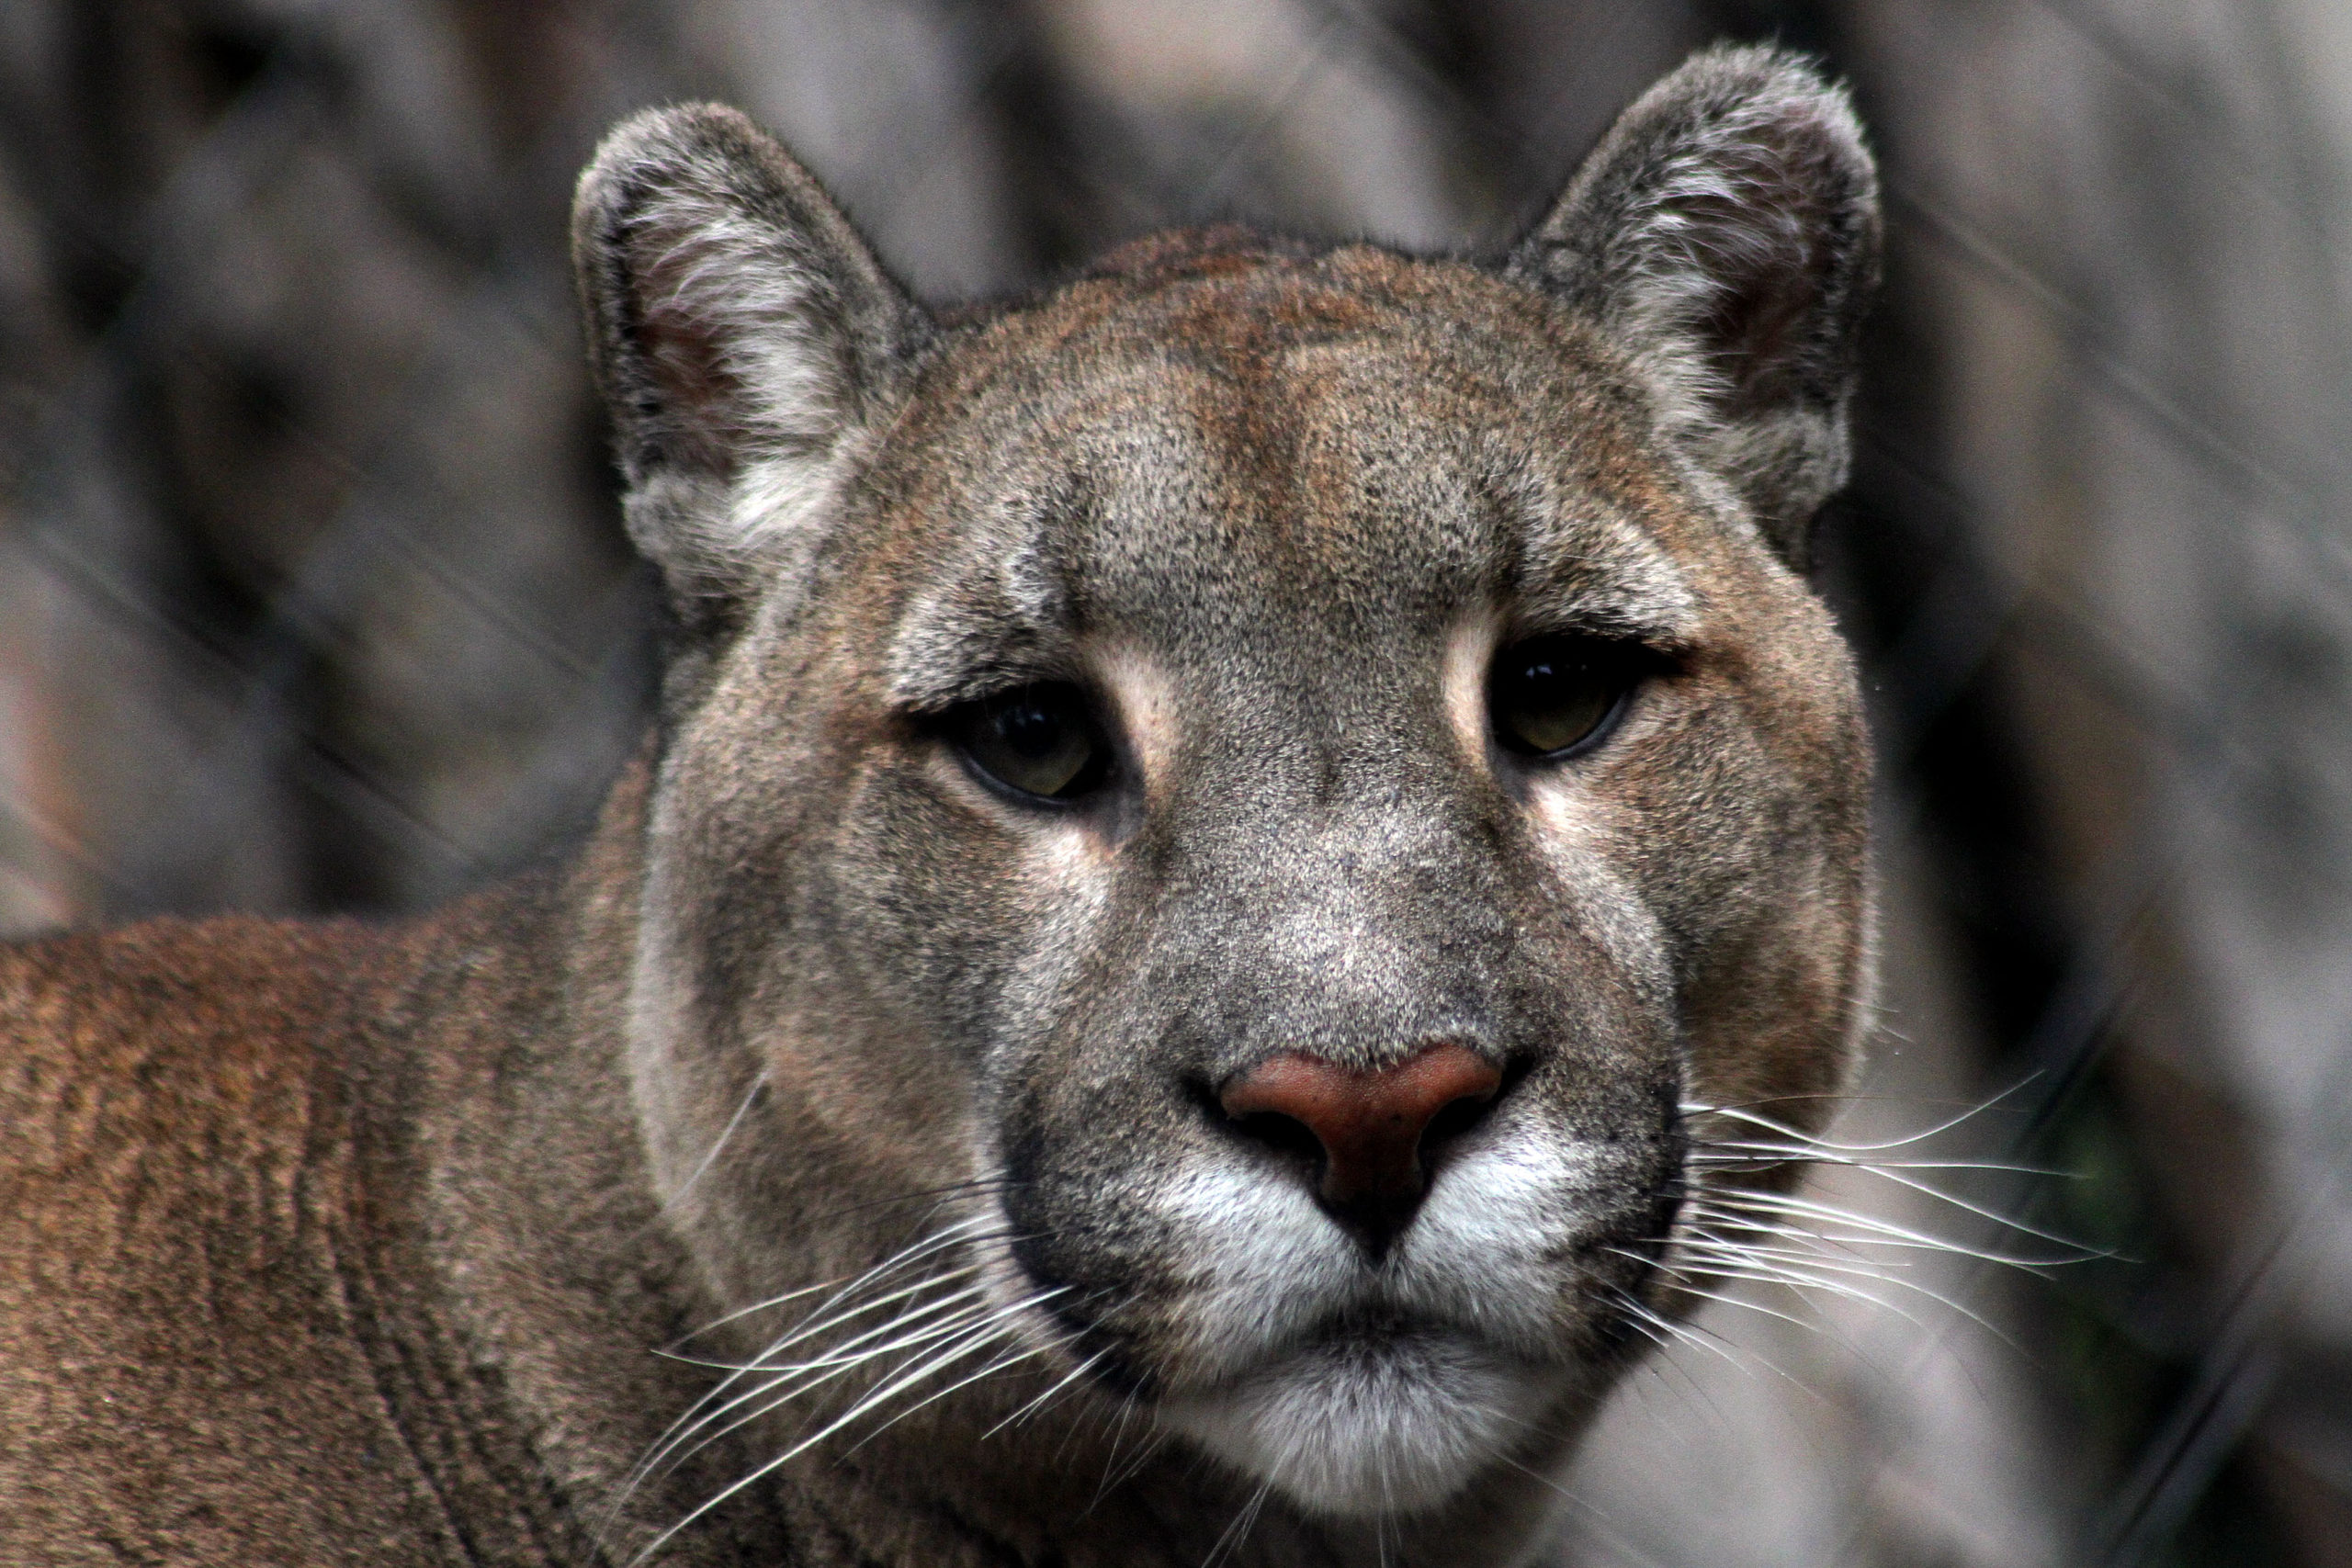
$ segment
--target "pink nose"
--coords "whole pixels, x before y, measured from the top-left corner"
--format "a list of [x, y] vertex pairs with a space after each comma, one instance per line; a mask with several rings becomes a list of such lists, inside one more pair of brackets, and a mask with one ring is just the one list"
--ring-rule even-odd
[[1424, 1187], [1421, 1145], [1431, 1122], [1451, 1106], [1484, 1104], [1498, 1093], [1503, 1077], [1500, 1069], [1461, 1044], [1433, 1044], [1396, 1066], [1370, 1071], [1345, 1067], [1304, 1053], [1286, 1053], [1261, 1063], [1229, 1080], [1218, 1096], [1224, 1111], [1237, 1120], [1272, 1116], [1286, 1118], [1306, 1128], [1326, 1156], [1318, 1192], [1333, 1210], [1408, 1210]]

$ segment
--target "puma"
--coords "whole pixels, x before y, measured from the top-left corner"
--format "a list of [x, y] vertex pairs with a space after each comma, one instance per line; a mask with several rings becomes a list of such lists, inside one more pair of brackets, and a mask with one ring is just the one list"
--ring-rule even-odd
[[576, 265], [637, 541], [667, 588], [669, 654], [656, 728], [575, 859], [411, 923], [164, 921], [0, 949], [0, 1561], [12, 1563], [1506, 1564], [1542, 1548], [1558, 1466], [1611, 1382], [1693, 1300], [1689, 1280], [1793, 1167], [1705, 1156], [1753, 1116], [1808, 1130], [1849, 1068], [1868, 1003], [1867, 755], [1852, 661], [1802, 571], [1810, 519], [1845, 475], [1856, 331], [1878, 267], [1875, 176], [1844, 96], [1788, 55], [1732, 48], [1700, 55], [1630, 108], [1549, 215], [1494, 265], [1207, 231], [1143, 242], [1036, 297], [942, 317], [898, 288], [810, 177], [739, 114], [708, 106], [648, 113], [611, 135], [578, 190]]

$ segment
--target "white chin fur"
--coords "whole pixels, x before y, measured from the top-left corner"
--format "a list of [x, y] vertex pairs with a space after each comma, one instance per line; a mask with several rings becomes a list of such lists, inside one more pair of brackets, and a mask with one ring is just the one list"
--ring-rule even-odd
[[1228, 1463], [1272, 1484], [1305, 1508], [1329, 1516], [1357, 1517], [1415, 1512], [1440, 1505], [1520, 1442], [1548, 1402], [1551, 1379], [1530, 1369], [1509, 1366], [1448, 1338], [1332, 1340], [1297, 1350], [1235, 1386], [1164, 1404], [1160, 1419]]

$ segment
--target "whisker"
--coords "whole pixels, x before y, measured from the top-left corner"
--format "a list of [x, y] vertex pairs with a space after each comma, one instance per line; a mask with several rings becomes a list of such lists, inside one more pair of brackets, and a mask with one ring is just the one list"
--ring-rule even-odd
[[[715, 1441], [884, 1356], [901, 1350], [921, 1348], [962, 1333], [987, 1316], [988, 1308], [978, 1304], [967, 1307], [944, 1320], [854, 1356], [844, 1356], [776, 1368], [777, 1375], [702, 1414], [648, 1455], [640, 1463], [645, 1475], [665, 1472]], [[766, 1403], [746, 1412], [744, 1407], [764, 1399]], [[731, 1412], [742, 1413], [729, 1420]]]
[[[1694, 1233], [1739, 1244], [1748, 1235], [1762, 1235], [1807, 1247], [1821, 1256], [1829, 1256], [1829, 1248], [1848, 1258], [1879, 1262], [1881, 1252], [1911, 1253], [1927, 1252], [1949, 1256], [1973, 1256], [1962, 1245], [1942, 1238], [1921, 1241], [1874, 1234], [1857, 1235], [1801, 1225], [1766, 1217], [1758, 1211], [1706, 1215], [1707, 1219], [1737, 1234], [1729, 1235], [1693, 1224]], [[1907, 1266], [1888, 1259], [1887, 1267]], [[2037, 1269], [2043, 1260], [2032, 1260]], [[1691, 1205], [1695, 1209], [1704, 1207], [1703, 1202]], [[2026, 1267], [2024, 1259], [2015, 1266]]]
[[1734, 1264], [1709, 1264], [1696, 1273], [1668, 1268], [1679, 1286], [1688, 1289], [1701, 1275], [1713, 1280], [1747, 1281], [1785, 1287], [1811, 1303], [1808, 1292], [1817, 1291], [1894, 1313], [1917, 1327], [1926, 1327], [1916, 1316], [1876, 1294], [1843, 1282], [1792, 1273], [1777, 1269], [1746, 1268]]
[[977, 1301], [985, 1295], [983, 1283], [969, 1283], [941, 1296], [926, 1299], [819, 1351], [814, 1363], [782, 1362], [772, 1359], [813, 1337], [842, 1327], [893, 1302], [922, 1298], [925, 1292], [978, 1271], [974, 1267], [954, 1270], [944, 1276], [898, 1291], [872, 1302], [862, 1303], [796, 1329], [766, 1347], [741, 1370], [752, 1372], [777, 1371], [795, 1364], [824, 1364], [873, 1343], [878, 1337], [914, 1325], [961, 1301]]
[[[1064, 1292], [1065, 1287], [1056, 1287], [1001, 1307], [987, 1310], [975, 1327], [959, 1335], [947, 1335], [947, 1348], [902, 1360], [880, 1384], [859, 1398], [852, 1406], [711, 1495], [654, 1538], [630, 1560], [639, 1563], [704, 1515], [844, 1429], [906, 1389], [996, 1341], [1012, 1330], [1014, 1315]], [[984, 1371], [952, 1386], [944, 1393], [989, 1373]]]
[[1689, 1157], [1691, 1163], [1737, 1170], [1768, 1170], [1793, 1163], [1819, 1164], [1867, 1170], [1966, 1170], [2052, 1179], [2070, 1177], [2065, 1171], [2004, 1161], [1979, 1159], [1904, 1160], [1871, 1159], [1851, 1153], [1792, 1145], [1779, 1145], [1754, 1140], [1723, 1140], [1694, 1146]]
[[[1976, 1311], [1952, 1296], [1867, 1261], [1851, 1263], [1784, 1248], [1759, 1247], [1738, 1240], [1712, 1241], [1679, 1238], [1671, 1244], [1702, 1255], [1696, 1265], [1709, 1275], [1782, 1285], [1803, 1295], [1807, 1290], [1816, 1290], [1889, 1311], [1924, 1331], [1926, 1324], [1896, 1303], [1830, 1275], [1856, 1277], [1908, 1292], [1956, 1314], [2010, 1345], [2016, 1341]], [[1685, 1271], [1668, 1262], [1657, 1266], [1682, 1277]], [[1939, 1249], [1960, 1256], [1975, 1256], [1963, 1249], [1948, 1247]]]
[[1131, 1392], [1123, 1403], [1103, 1476], [1095, 1496], [1089, 1504], [1090, 1512], [1114, 1490], [1137, 1476], [1166, 1444], [1170, 1435], [1150, 1416], [1150, 1426], [1138, 1441], [1135, 1455], [1123, 1469], [1118, 1466], [1118, 1443], [1140, 1402], [1140, 1393]]
[[[985, 1240], [989, 1220], [978, 1215], [918, 1238], [845, 1282], [824, 1281], [767, 1299], [713, 1320], [657, 1352], [675, 1359], [726, 1368], [728, 1374], [686, 1409], [650, 1446], [619, 1487], [597, 1530], [600, 1540], [608, 1532], [631, 1496], [654, 1474], [664, 1473], [729, 1430], [863, 1364], [854, 1358], [816, 1378], [808, 1377], [809, 1364], [776, 1364], [771, 1359], [816, 1334], [833, 1331], [867, 1313], [947, 1284], [982, 1267], [973, 1263], [861, 1302], [861, 1294], [957, 1244]], [[787, 1332], [772, 1341], [750, 1363], [735, 1365], [680, 1355], [680, 1348], [724, 1325], [831, 1289], [831, 1293]], [[729, 1414], [774, 1394], [782, 1387], [787, 1391], [742, 1420], [728, 1422]], [[933, 1313], [971, 1291], [916, 1309], [915, 1317]], [[729, 1394], [745, 1379], [772, 1374], [754, 1387]], [[895, 1322], [902, 1330], [912, 1318], [902, 1313]], [[858, 1337], [870, 1340], [876, 1331], [870, 1329]]]
[[1736, 1368], [1739, 1365], [1732, 1350], [1693, 1325], [1667, 1317], [1628, 1292], [1617, 1289], [1614, 1293], [1617, 1303], [1631, 1313], [1635, 1325], [1644, 1329], [1663, 1348], [1678, 1343], [1688, 1344], [1721, 1356]]
[[[1921, 1131], [1876, 1144], [1841, 1144], [1810, 1134], [1742, 1106], [1685, 1102], [1679, 1107], [1683, 1116], [1719, 1115], [1757, 1127], [1796, 1143], [1846, 1154], [1866, 1154], [1910, 1146], [1947, 1133], [1992, 1110], [2021, 1091], [2031, 1081], [2030, 1077], [1970, 1106], [1947, 1120]], [[1782, 1101], [1769, 1100], [1755, 1103], [1774, 1103]]]
[[[1890, 1221], [1802, 1196], [1717, 1188], [1704, 1190], [1702, 1201], [1721, 1209], [1747, 1209], [1812, 1219], [1853, 1228], [1930, 1249], [2030, 1270], [2099, 1256], [2053, 1234], [2004, 1217], [1989, 1210], [1938, 1191], [1925, 1184], [1889, 1178], [1978, 1217], [2070, 1250], [2071, 1256], [2050, 1259], [2021, 1257], [1974, 1247]], [[1717, 1216], [1736, 1220], [1734, 1214]]]
[[[1925, 1289], [1915, 1282], [1866, 1261], [1843, 1261], [1792, 1248], [1753, 1246], [1733, 1242], [1716, 1243], [1686, 1239], [1681, 1245], [1684, 1252], [1700, 1259], [1719, 1259], [1747, 1267], [1823, 1273], [1867, 1280], [1912, 1290]], [[1907, 1263], [1895, 1263], [1891, 1268], [1907, 1267]]]
[[1555, 1479], [1545, 1475], [1506, 1453], [1502, 1458], [1504, 1463], [1546, 1487], [1580, 1510], [1609, 1538], [1611, 1549], [1621, 1552], [1634, 1560], [1644, 1568], [1664, 1568], [1657, 1561], [1621, 1535], [1591, 1503], [1571, 1492]]
[[730, 1312], [681, 1336], [668, 1346], [656, 1348], [655, 1354], [680, 1359], [691, 1359], [675, 1354], [675, 1348], [687, 1344], [728, 1324], [831, 1289], [846, 1286], [850, 1281], [836, 1278], [795, 1289]]
[[[840, 1300], [954, 1243], [971, 1238], [971, 1234], [989, 1222], [977, 1216], [922, 1237], [848, 1280], [840, 1283], [834, 1300]], [[713, 1320], [673, 1341], [673, 1348], [691, 1342], [718, 1327], [781, 1303], [825, 1290], [830, 1281], [806, 1287], [736, 1310]]]
[[[776, 1374], [788, 1377], [806, 1368], [806, 1363], [779, 1362], [769, 1359], [816, 1333], [841, 1326], [872, 1308], [936, 1287], [956, 1277], [953, 1272], [944, 1280], [926, 1281], [893, 1293], [875, 1303], [864, 1304], [799, 1327], [763, 1349], [752, 1362], [730, 1368], [729, 1375], [712, 1388], [671, 1429], [691, 1423], [698, 1427], [709, 1416], [697, 1417], [696, 1413], [726, 1394], [727, 1391], [747, 1375]], [[833, 1355], [876, 1336], [900, 1329], [960, 1300], [977, 1297], [980, 1287], [969, 1286], [944, 1298], [900, 1314], [834, 1348]], [[721, 1410], [740, 1402], [740, 1398], [721, 1405]]]
[[822, 1315], [810, 1314], [763, 1348], [747, 1363], [679, 1355], [669, 1351], [655, 1352], [666, 1359], [705, 1368], [742, 1372], [757, 1372], [774, 1369], [768, 1359], [808, 1337], [842, 1325], [881, 1307], [914, 1296], [959, 1277], [978, 1272], [980, 1266], [972, 1264], [874, 1298], [846, 1304], [841, 1310]]
[[[1071, 1337], [1042, 1346], [1023, 1346], [1000, 1356], [977, 1371], [925, 1395], [922, 1399], [895, 1413], [851, 1447], [848, 1452], [854, 1452], [902, 1420], [964, 1388], [1069, 1343]], [[1014, 1335], [1009, 1316], [996, 1325], [992, 1336], [999, 1340]]]
[[1814, 1333], [1827, 1335], [1827, 1329], [1822, 1325], [1789, 1313], [1782, 1312], [1742, 1297], [1710, 1292], [1687, 1282], [1678, 1282], [1677, 1289], [1696, 1298], [1718, 1303], [1756, 1312]]
[[[1604, 1283], [1606, 1296], [1631, 1314], [1633, 1323], [1664, 1350], [1679, 1342], [1721, 1358], [1744, 1376], [1752, 1375], [1751, 1369], [1740, 1361], [1740, 1354], [1748, 1354], [1779, 1375], [1795, 1382], [1786, 1371], [1752, 1351], [1736, 1346], [1702, 1325], [1668, 1318], [1619, 1285]], [[1688, 1370], [1678, 1368], [1692, 1392], [1713, 1405], [1713, 1401]], [[1651, 1365], [1672, 1365], [1670, 1360]]]
[[951, 1345], [951, 1350], [940, 1352], [912, 1372], [906, 1370], [918, 1357], [900, 1362], [887, 1382], [869, 1393], [833, 1424], [832, 1430], [865, 1415], [933, 1371], [994, 1338], [1000, 1338], [1015, 1330], [1014, 1319], [1023, 1312], [1067, 1292], [1067, 1287], [1056, 1287], [1035, 1293], [1021, 1301], [989, 1309], [972, 1330], [962, 1337], [969, 1346]]
[[1080, 1362], [1045, 1391], [982, 1434], [981, 1440], [985, 1440], [1008, 1427], [1014, 1425], [1041, 1411], [1057, 1395], [1089, 1374], [1109, 1356], [1109, 1350], [1102, 1350]]
[[1248, 1532], [1252, 1529], [1272, 1489], [1272, 1481], [1260, 1483], [1216, 1540], [1203, 1561], [1202, 1568], [1215, 1568], [1219, 1562], [1238, 1551]]
[[756, 1101], [769, 1086], [766, 1075], [763, 1073], [754, 1077], [752, 1084], [710, 1148], [690, 1175], [662, 1204], [663, 1212], [671, 1212], [695, 1186], [713, 1166]]

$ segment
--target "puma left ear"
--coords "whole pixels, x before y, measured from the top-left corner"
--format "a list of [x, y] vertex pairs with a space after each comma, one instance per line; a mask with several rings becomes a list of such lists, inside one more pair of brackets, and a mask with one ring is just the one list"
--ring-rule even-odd
[[661, 570], [673, 607], [690, 634], [734, 626], [757, 592], [808, 552], [832, 517], [865, 437], [899, 394], [928, 326], [921, 309], [895, 284], [816, 181], [746, 117], [725, 107], [704, 105], [649, 111], [613, 131], [582, 178], [573, 207], [573, 254], [595, 376], [611, 412], [626, 484], [625, 516], [634, 543]]
[[1813, 515], [1846, 478], [1850, 455], [1847, 407], [1854, 379], [1858, 329], [1878, 279], [1881, 236], [1876, 172], [1846, 95], [1795, 56], [1767, 48], [1725, 48], [1704, 51], [1654, 86], [1619, 118], [1547, 217], [1513, 252], [1508, 270], [1552, 290], [1594, 318], [1634, 358], [1659, 393], [1674, 431], [1747, 502], [1764, 536], [1791, 564], [1804, 565]]

